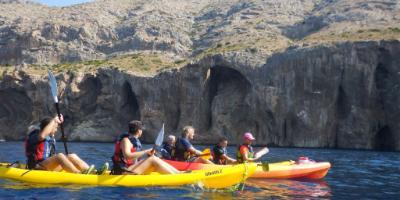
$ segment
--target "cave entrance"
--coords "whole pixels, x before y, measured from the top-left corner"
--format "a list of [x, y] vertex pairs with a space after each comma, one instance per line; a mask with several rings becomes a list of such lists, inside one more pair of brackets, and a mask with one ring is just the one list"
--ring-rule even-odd
[[122, 116], [127, 120], [123, 120], [127, 122], [128, 122], [132, 120], [139, 120], [141, 119], [139, 106], [138, 101], [136, 95], [133, 91], [131, 86], [130, 83], [126, 82], [123, 84], [122, 91], [122, 108], [121, 106]]
[[95, 112], [97, 107], [97, 104], [92, 102], [96, 102], [98, 97], [99, 96], [101, 92], [102, 86], [101, 80], [97, 77], [90, 76], [86, 78], [78, 86], [80, 90], [79, 99], [81, 102], [80, 112], [84, 114], [85, 115], [90, 115], [90, 114]]
[[384, 151], [394, 151], [396, 146], [395, 144], [395, 140], [396, 141], [393, 133], [390, 129], [390, 127], [386, 125], [387, 126], [382, 127], [377, 133], [374, 138], [375, 144], [374, 148], [377, 150]]
[[4, 90], [0, 90], [0, 129], [1, 127], [0, 135], [3, 135], [5, 139], [20, 139], [25, 137], [26, 133], [26, 129], [32, 119], [33, 106], [31, 100], [28, 96], [25, 91], [20, 91], [16, 89], [12, 88], [8, 88]]
[[251, 103], [249, 96], [252, 87], [250, 82], [238, 71], [229, 67], [221, 66], [217, 66], [209, 69], [207, 83], [205, 93], [206, 91], [205, 98], [206, 110], [204, 122], [204, 128], [209, 131], [211, 131], [216, 134], [225, 135], [236, 135], [244, 131], [251, 131], [250, 127], [258, 127], [252, 119], [251, 114]]

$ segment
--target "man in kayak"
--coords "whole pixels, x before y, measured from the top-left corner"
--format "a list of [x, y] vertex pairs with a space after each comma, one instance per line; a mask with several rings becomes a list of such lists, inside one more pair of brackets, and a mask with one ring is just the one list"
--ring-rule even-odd
[[171, 160], [175, 153], [175, 149], [176, 137], [174, 135], [170, 135], [167, 137], [167, 141], [163, 143], [163, 145], [161, 149], [161, 155], [163, 159]]
[[214, 147], [212, 150], [212, 155], [214, 164], [224, 165], [228, 164], [232, 164], [236, 163], [236, 160], [228, 156], [226, 148], [228, 144], [228, 141], [226, 137], [221, 137], [218, 144], [214, 146]]
[[83, 173], [87, 174], [92, 172], [95, 170], [94, 165], [90, 166], [75, 154], [70, 154], [66, 155], [62, 153], [55, 153], [55, 140], [54, 136], [57, 131], [59, 124], [63, 123], [63, 117], [62, 114], [60, 118], [57, 116], [53, 118], [47, 117], [41, 120], [40, 127], [35, 127], [30, 130], [25, 142], [25, 151], [27, 158], [27, 169], [35, 169], [53, 171], [59, 171], [64, 170], [68, 172], [77, 173]]
[[237, 153], [237, 162], [240, 163], [248, 162], [252, 162], [257, 160], [270, 151], [265, 147], [256, 153], [255, 154], [251, 145], [252, 143], [255, 139], [251, 133], [248, 132], [243, 135], [243, 144], [239, 146]]
[[175, 154], [173, 158], [173, 160], [189, 162], [193, 162], [209, 164], [213, 164], [212, 162], [208, 160], [201, 157], [203, 154], [202, 152], [194, 148], [192, 144], [191, 145], [190, 140], [193, 140], [195, 133], [195, 129], [191, 126], [187, 126], [183, 128], [182, 133], [182, 137], [179, 137], [176, 142], [175, 149]]
[[[147, 174], [156, 171], [163, 174], [175, 174], [180, 172], [170, 165], [154, 155], [154, 150], [152, 149], [142, 150], [142, 146], [139, 139], [142, 135], [142, 125], [141, 121], [134, 120], [129, 123], [128, 128], [128, 132], [122, 133], [118, 138], [115, 144], [114, 154], [112, 158], [113, 164], [112, 174]], [[140, 158], [147, 155], [147, 158], [141, 160]]]

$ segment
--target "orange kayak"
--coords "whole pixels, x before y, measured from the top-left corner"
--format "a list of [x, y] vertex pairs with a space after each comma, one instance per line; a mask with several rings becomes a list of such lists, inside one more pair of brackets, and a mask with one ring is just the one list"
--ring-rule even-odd
[[259, 166], [256, 171], [250, 178], [257, 178], [290, 179], [296, 178], [313, 179], [320, 179], [324, 178], [327, 174], [331, 166], [330, 162], [318, 162], [312, 163], [298, 164], [293, 161], [286, 161], [288, 162], [277, 163], [273, 163], [269, 164], [269, 171], [263, 171], [262, 167]]
[[[327, 174], [331, 166], [330, 162], [321, 162], [305, 163], [299, 164], [293, 161], [286, 161], [282, 162], [274, 163], [269, 163], [266, 171], [265, 172], [260, 162], [256, 171], [250, 178], [258, 178], [281, 179], [292, 179], [296, 178], [303, 179], [320, 179], [324, 178]], [[216, 165], [197, 163], [180, 162], [178, 161], [164, 160], [179, 170], [192, 170], [207, 169], [211, 169], [222, 166]]]

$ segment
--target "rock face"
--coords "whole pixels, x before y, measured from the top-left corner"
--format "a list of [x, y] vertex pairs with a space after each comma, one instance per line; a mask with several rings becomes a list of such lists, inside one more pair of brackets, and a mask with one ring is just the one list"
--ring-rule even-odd
[[[66, 124], [70, 139], [89, 141], [111, 141], [112, 137], [126, 129], [127, 121], [140, 118], [146, 124], [145, 141], [152, 142], [162, 123], [166, 123], [166, 132], [178, 134], [181, 127], [190, 124], [198, 130], [197, 141], [203, 143], [214, 143], [217, 136], [226, 135], [235, 143], [239, 142], [241, 134], [246, 131], [252, 131], [257, 138], [257, 144], [265, 144], [283, 146], [349, 148], [391, 150], [400, 150], [400, 134], [398, 125], [400, 110], [397, 105], [400, 99], [399, 80], [400, 68], [399, 64], [400, 42], [394, 41], [343, 43], [332, 46], [307, 47], [288, 50], [268, 58], [263, 65], [249, 65], [244, 56], [217, 55], [205, 58], [183, 68], [163, 72], [153, 77], [140, 77], [110, 68], [100, 70], [93, 74], [74, 73], [58, 76], [60, 88], [64, 90], [62, 101], [62, 109], [66, 117]], [[54, 113], [45, 77], [33, 77], [20, 72], [4, 76], [0, 86], [1, 112], [0, 124], [6, 139], [19, 139], [23, 137], [24, 129], [30, 121], [49, 113]]]
[[[103, 0], [67, 7], [50, 7], [24, 0], [0, 0], [0, 70], [5, 71], [0, 78], [0, 137], [9, 140], [23, 139], [28, 126], [42, 117], [55, 114], [46, 77], [35, 72], [62, 63], [76, 64], [80, 61], [120, 58], [127, 54], [162, 55], [173, 63], [191, 63], [179, 69], [163, 68], [157, 74], [145, 75], [128, 68], [118, 68], [118, 61], [97, 70], [85, 71], [88, 67], [57, 75], [61, 97], [61, 109], [66, 119], [66, 130], [71, 141], [112, 141], [113, 137], [126, 129], [127, 121], [140, 118], [147, 125], [143, 140], [150, 143], [164, 122], [168, 133], [180, 135], [180, 129], [186, 125], [193, 125], [197, 130], [196, 143], [215, 143], [218, 136], [227, 136], [233, 144], [239, 143], [241, 134], [246, 131], [254, 132], [258, 144], [299, 147], [321, 147], [390, 150], [400, 150], [400, 108], [399, 67], [400, 59], [400, 2], [390, 0], [376, 1], [354, 0], [311, 0], [307, 1], [287, 0], [252, 1], [248, 0]], [[165, 63], [150, 56], [151, 63]], [[124, 59], [125, 66], [134, 60]]]

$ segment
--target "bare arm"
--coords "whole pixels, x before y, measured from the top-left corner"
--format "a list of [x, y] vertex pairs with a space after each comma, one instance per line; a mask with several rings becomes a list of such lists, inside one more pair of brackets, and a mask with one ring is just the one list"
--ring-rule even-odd
[[243, 156], [243, 160], [246, 161], [250, 161], [251, 162], [255, 161], [259, 159], [259, 157], [251, 158], [248, 157], [247, 153], [243, 155], [241, 156]]
[[230, 157], [225, 154], [224, 153], [221, 157], [226, 160], [229, 162], [227, 163], [236, 163], [236, 159], [234, 159]]
[[189, 152], [198, 156], [200, 156], [204, 154], [200, 151], [196, 149], [192, 146], [193, 147], [189, 148], [188, 152], [189, 150]]
[[151, 149], [141, 151], [137, 151], [132, 153], [131, 151], [132, 145], [128, 138], [124, 138], [121, 143], [121, 146], [122, 152], [125, 158], [132, 159], [140, 158], [141, 157], [146, 154], [150, 153]]
[[41, 131], [38, 137], [39, 141], [43, 141], [43, 140], [54, 132], [54, 129], [57, 129], [58, 125], [62, 123], [64, 120], [62, 114], [60, 119], [57, 115], [42, 131]]

